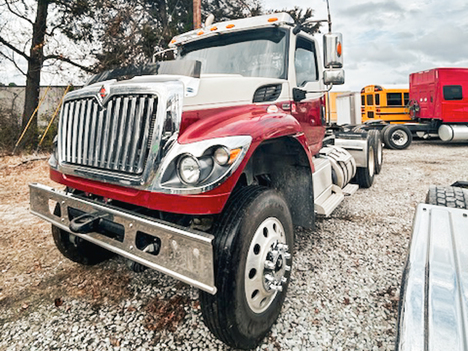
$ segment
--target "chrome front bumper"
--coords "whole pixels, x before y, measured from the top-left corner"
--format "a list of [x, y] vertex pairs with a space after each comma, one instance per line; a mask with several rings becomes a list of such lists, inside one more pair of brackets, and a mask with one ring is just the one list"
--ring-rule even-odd
[[[106, 205], [90, 200], [86, 200], [71, 194], [56, 190], [50, 187], [34, 183], [30, 187], [30, 209], [32, 213], [49, 222], [61, 229], [129, 259], [156, 270], [212, 294], [216, 294], [216, 288], [214, 284], [214, 263], [212, 243], [214, 236], [203, 232], [190, 230], [157, 220], [137, 215], [112, 206]], [[122, 241], [117, 240], [96, 232], [82, 234], [70, 231], [69, 208], [88, 213], [103, 213], [107, 215], [107, 219], [124, 227], [124, 236]], [[159, 253], [155, 255], [140, 250], [135, 243], [138, 232], [159, 238], [161, 242]], [[59, 204], [62, 216], [53, 215], [55, 202]]]

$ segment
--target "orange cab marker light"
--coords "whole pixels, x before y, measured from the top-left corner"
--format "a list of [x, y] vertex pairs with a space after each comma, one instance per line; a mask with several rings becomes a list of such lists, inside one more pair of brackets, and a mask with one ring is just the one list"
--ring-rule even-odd
[[337, 47], [337, 52], [338, 56], [341, 56], [342, 54], [342, 46], [340, 42], [338, 42]]
[[209, 30], [214, 31], [216, 31], [218, 28], [215, 26], [214, 26]]
[[172, 39], [171, 42], [172, 44], [176, 42], [176, 39]]
[[199, 31], [197, 34], [197, 35], [201, 35], [205, 33], [203, 31]]
[[235, 161], [240, 154], [241, 152], [241, 148], [236, 148], [238, 149], [234, 149], [230, 150], [230, 154], [229, 161], [228, 163], [231, 164]]
[[234, 28], [236, 26], [233, 24], [229, 24], [225, 27], [228, 29]]
[[269, 17], [268, 22], [274, 22], [278, 20], [278, 18], [274, 17], [270, 18]]

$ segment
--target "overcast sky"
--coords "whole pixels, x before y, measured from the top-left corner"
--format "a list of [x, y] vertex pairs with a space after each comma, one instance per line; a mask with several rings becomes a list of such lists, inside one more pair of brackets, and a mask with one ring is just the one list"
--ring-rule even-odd
[[[410, 73], [437, 67], [468, 67], [468, 0], [398, 0], [376, 1], [356, 0], [351, 1], [341, 0], [330, 0], [330, 7], [334, 31], [343, 33], [344, 63], [346, 84], [333, 90], [350, 90], [357, 91], [369, 84], [408, 84], [408, 77]], [[303, 8], [312, 8], [316, 11], [314, 18], [319, 19], [326, 19], [326, 2], [322, 0], [297, 0], [293, 2], [285, 0], [263, 0], [265, 8], [290, 8], [293, 4]], [[327, 28], [323, 25], [322, 32], [326, 32]]]
[[[363, 0], [330, 0], [330, 6], [334, 31], [343, 33], [344, 40], [344, 66], [346, 74], [346, 84], [333, 90], [349, 90], [358, 91], [367, 84], [408, 84], [409, 73], [437, 67], [468, 67], [468, 2], [464, 0], [390, 0], [386, 1], [380, 0], [369, 1]], [[315, 19], [326, 19], [326, 2], [322, 0], [297, 0], [293, 1], [281, 0], [263, 0], [264, 9], [289, 9], [295, 5], [305, 9], [309, 7], [315, 9]], [[24, 84], [24, 78], [3, 62], [0, 68], [0, 82], [6, 83], [13, 81], [19, 84]], [[62, 75], [47, 74], [43, 79], [43, 84], [67, 84]], [[328, 31], [325, 24], [321, 32]]]

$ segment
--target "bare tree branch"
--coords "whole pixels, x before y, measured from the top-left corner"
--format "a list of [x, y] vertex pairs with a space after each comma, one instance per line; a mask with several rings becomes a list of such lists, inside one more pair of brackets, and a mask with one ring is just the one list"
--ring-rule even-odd
[[89, 73], [96, 73], [92, 68], [85, 66], [82, 65], [73, 61], [68, 58], [61, 55], [53, 54], [52, 54], [44, 57], [44, 61], [48, 60], [53, 59], [68, 63], [85, 71]]
[[29, 61], [30, 59], [30, 57], [25, 53], [18, 49], [14, 46], [12, 45], [8, 42], [2, 37], [0, 35], [0, 43], [1, 43], [7, 47], [21, 56], [22, 56], [27, 60]]
[[15, 59], [10, 57], [4, 53], [0, 51], [0, 55], [2, 56], [14, 64], [14, 65], [19, 72], [25, 76], [27, 76], [27, 73], [22, 70], [17, 64]]
[[32, 25], [33, 25], [33, 22], [28, 18], [23, 15], [22, 15], [14, 10], [13, 9], [11, 5], [8, 1], [9, 0], [5, 0], [5, 4], [6, 4], [10, 12], [20, 18], [27, 21], [28, 22]]

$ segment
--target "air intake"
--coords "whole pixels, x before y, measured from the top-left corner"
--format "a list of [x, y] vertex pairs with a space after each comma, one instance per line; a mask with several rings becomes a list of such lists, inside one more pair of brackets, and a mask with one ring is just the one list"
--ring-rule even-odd
[[254, 103], [266, 102], [273, 101], [277, 100], [281, 93], [282, 88], [282, 84], [277, 84], [273, 85], [268, 85], [258, 88], [254, 95], [253, 100]]

